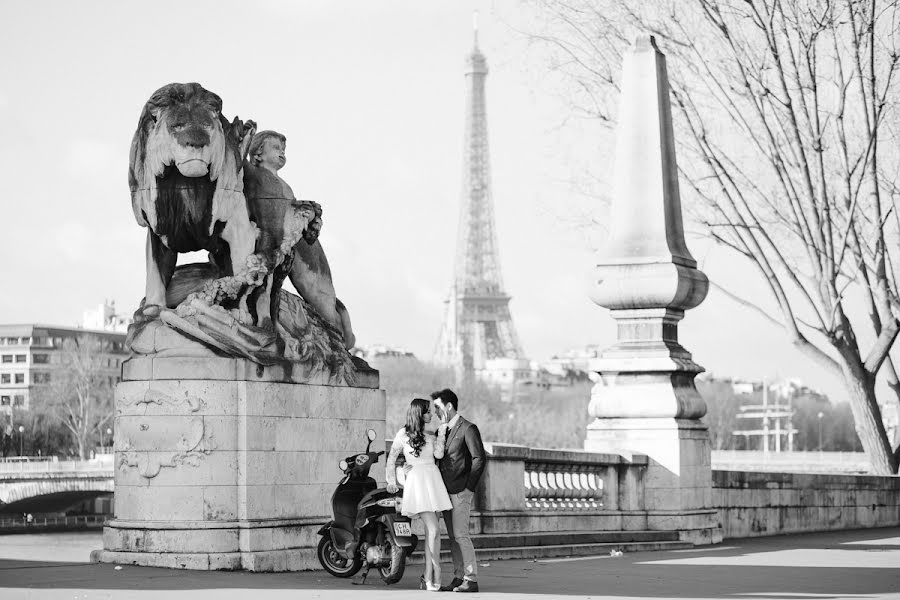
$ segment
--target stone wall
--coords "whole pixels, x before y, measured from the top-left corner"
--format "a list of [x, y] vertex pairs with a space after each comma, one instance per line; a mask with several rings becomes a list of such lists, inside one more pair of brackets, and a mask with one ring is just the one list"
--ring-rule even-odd
[[740, 538], [806, 532], [894, 526], [900, 525], [900, 477], [860, 475], [807, 474], [734, 471], [713, 471], [713, 506], [718, 510], [724, 538]]

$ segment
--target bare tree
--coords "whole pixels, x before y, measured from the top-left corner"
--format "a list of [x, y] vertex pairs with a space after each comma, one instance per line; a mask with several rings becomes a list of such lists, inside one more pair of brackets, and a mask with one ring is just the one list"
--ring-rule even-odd
[[63, 341], [63, 350], [60, 354], [61, 367], [53, 373], [53, 381], [42, 389], [40, 398], [44, 411], [51, 414], [61, 422], [71, 435], [79, 456], [83, 460], [87, 458], [92, 440], [113, 416], [113, 388], [108, 371], [104, 369], [110, 350], [109, 342], [93, 335], [85, 334], [76, 339], [68, 338]]
[[[779, 310], [777, 316], [758, 308], [759, 312], [785, 329], [792, 343], [827, 369], [841, 375], [848, 394], [858, 434], [876, 473], [897, 473], [900, 449], [893, 449], [886, 435], [876, 394], [876, 376], [883, 371], [892, 392], [900, 398], [900, 384], [890, 350], [900, 328], [898, 282], [900, 271], [900, 222], [895, 205], [900, 198], [900, 167], [897, 69], [900, 64], [900, 8], [896, 0], [533, 0], [538, 18], [526, 35], [552, 49], [554, 72], [563, 76], [581, 113], [614, 123], [621, 55], [636, 30], [654, 34], [668, 59], [683, 194], [697, 198], [707, 232], [720, 244], [743, 256], [754, 266]], [[740, 298], [745, 305], [754, 306], [754, 299]], [[860, 339], [874, 341], [866, 351]]]

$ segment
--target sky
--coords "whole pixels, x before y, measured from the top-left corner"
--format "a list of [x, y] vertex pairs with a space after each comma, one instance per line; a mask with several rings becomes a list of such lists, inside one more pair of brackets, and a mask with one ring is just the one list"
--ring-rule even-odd
[[[527, 45], [518, 31], [528, 24], [513, 0], [433, 2], [388, 0], [209, 2], [52, 1], [14, 2], [0, 2], [0, 132], [0, 172], [5, 188], [0, 194], [0, 323], [78, 324], [83, 311], [109, 299], [130, 315], [143, 297], [145, 231], [134, 222], [127, 181], [128, 150], [142, 106], [154, 90], [170, 82], [195, 81], [222, 97], [226, 118], [254, 119], [261, 129], [275, 129], [287, 135], [287, 165], [280, 173], [300, 198], [321, 202], [324, 210], [322, 241], [330, 262], [337, 292], [349, 309], [359, 344], [401, 346], [429, 359], [437, 341], [452, 275], [461, 182], [465, 58], [472, 48], [472, 11], [479, 10], [479, 44], [488, 61], [487, 100], [494, 206], [502, 269], [513, 318], [526, 353], [537, 361], [586, 344], [612, 345], [616, 333], [611, 317], [588, 299], [594, 251], [603, 238], [604, 201], [579, 193], [573, 183], [590, 169], [602, 189], [611, 183], [612, 140], [595, 123], [572, 121], [570, 108], [548, 77], [538, 49]], [[711, 374], [759, 380], [794, 377], [840, 401], [844, 398], [839, 382], [789, 346], [783, 331], [712, 289], [705, 303], [688, 313], [680, 328], [680, 341]], [[687, 243], [709, 278], [771, 308], [755, 274], [695, 233]], [[205, 262], [205, 254], [194, 254], [179, 262]]]

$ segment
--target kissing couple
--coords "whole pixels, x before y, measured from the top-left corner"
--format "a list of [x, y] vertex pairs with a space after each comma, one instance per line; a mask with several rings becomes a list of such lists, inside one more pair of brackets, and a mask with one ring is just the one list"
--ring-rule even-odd
[[[392, 493], [398, 491], [395, 464], [399, 454], [403, 452], [407, 467], [402, 499], [402, 515], [422, 519], [425, 529], [425, 573], [420, 579], [420, 589], [432, 591], [478, 592], [476, 555], [469, 531], [470, 514], [475, 491], [485, 466], [485, 452], [478, 427], [459, 414], [459, 400], [450, 388], [431, 393], [431, 400], [417, 398], [412, 400], [407, 412], [406, 424], [396, 435], [386, 462], [387, 490]], [[439, 514], [444, 520], [450, 541], [455, 577], [448, 585], [441, 585]]]

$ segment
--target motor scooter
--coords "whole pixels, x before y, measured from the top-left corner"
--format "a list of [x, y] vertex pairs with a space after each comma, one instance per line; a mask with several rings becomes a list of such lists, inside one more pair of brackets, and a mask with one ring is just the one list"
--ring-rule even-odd
[[366, 433], [369, 441], [365, 452], [350, 456], [340, 462], [339, 467], [344, 474], [332, 497], [333, 520], [325, 524], [318, 532], [322, 537], [317, 547], [317, 557], [324, 569], [333, 576], [344, 578], [351, 577], [364, 567], [361, 583], [364, 583], [370, 569], [376, 567], [386, 584], [397, 583], [403, 576], [406, 560], [416, 547], [419, 539], [411, 532], [411, 520], [401, 514], [402, 493], [390, 493], [384, 488], [378, 488], [374, 479], [369, 476], [370, 468], [385, 451], [371, 452], [370, 448], [377, 434], [370, 428]]

